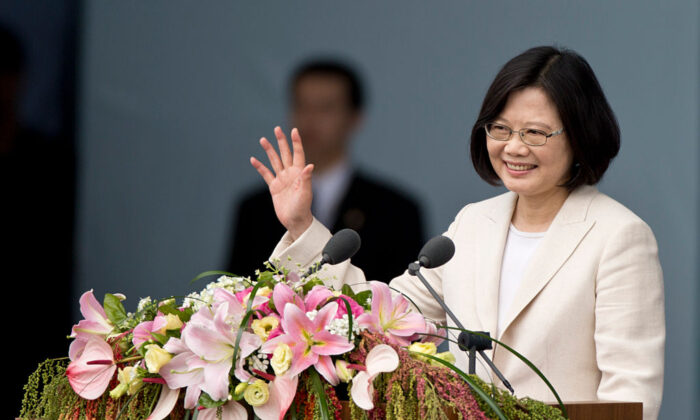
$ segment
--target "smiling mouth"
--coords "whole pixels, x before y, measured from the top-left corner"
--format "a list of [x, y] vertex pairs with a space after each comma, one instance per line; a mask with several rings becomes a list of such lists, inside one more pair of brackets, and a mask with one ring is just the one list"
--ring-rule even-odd
[[510, 169], [516, 171], [524, 171], [533, 169], [537, 167], [537, 165], [527, 164], [518, 164], [507, 162], [505, 162], [506, 166]]

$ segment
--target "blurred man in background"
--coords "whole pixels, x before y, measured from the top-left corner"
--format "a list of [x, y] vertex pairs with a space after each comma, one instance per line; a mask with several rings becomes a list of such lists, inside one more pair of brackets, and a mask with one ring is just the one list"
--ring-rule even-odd
[[[363, 269], [368, 278], [387, 282], [405, 270], [408, 263], [415, 260], [423, 242], [422, 218], [417, 203], [393, 187], [371, 177], [356, 168], [350, 157], [351, 138], [362, 121], [365, 102], [365, 97], [359, 76], [352, 68], [342, 62], [324, 59], [305, 62], [292, 75], [289, 86], [292, 127], [297, 127], [303, 140], [307, 161], [314, 164], [313, 205], [312, 211], [315, 217], [334, 232], [348, 227], [356, 230], [362, 238], [362, 247], [352, 259], [353, 263]], [[251, 275], [269, 256], [285, 230], [277, 220], [267, 188], [262, 187], [247, 195], [238, 205], [228, 266], [229, 271], [242, 275]]]
[[19, 40], [11, 31], [0, 25], [0, 194], [2, 201], [0, 208], [0, 279], [4, 287], [3, 315], [6, 319], [4, 335], [10, 349], [8, 386], [10, 394], [4, 398], [3, 418], [14, 418], [19, 412], [23, 394], [23, 386], [38, 364], [47, 358], [64, 357], [67, 353], [71, 325], [70, 312], [74, 197], [72, 153], [66, 143], [45, 135], [22, 124], [18, 112], [25, 74], [25, 53]]

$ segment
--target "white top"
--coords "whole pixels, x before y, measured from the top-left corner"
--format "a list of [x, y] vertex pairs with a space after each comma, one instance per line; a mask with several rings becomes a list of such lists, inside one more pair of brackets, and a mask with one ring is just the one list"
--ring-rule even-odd
[[502, 263], [499, 292], [498, 315], [498, 329], [496, 337], [500, 337], [511, 305], [522, 281], [524, 273], [536, 248], [546, 232], [522, 232], [518, 230], [511, 223], [505, 246]]
[[316, 177], [315, 175], [312, 183], [313, 195], [312, 213], [322, 223], [331, 230], [336, 218], [337, 209], [347, 190], [351, 181], [352, 175], [352, 170], [347, 161], [343, 161]]

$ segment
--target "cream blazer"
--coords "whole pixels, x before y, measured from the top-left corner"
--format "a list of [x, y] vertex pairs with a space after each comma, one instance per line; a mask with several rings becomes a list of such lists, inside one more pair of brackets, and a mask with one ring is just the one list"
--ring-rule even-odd
[[[663, 281], [654, 235], [647, 224], [625, 207], [592, 187], [585, 185], [570, 194], [534, 253], [510, 309], [504, 329], [498, 338], [528, 358], [546, 375], [564, 401], [582, 401], [601, 400], [643, 402], [644, 420], [657, 419], [661, 401], [663, 384], [665, 329]], [[484, 201], [467, 205], [459, 213], [445, 234], [455, 242], [455, 256], [441, 268], [421, 271], [464, 325], [471, 330], [496, 332], [497, 328], [500, 277], [502, 257], [517, 195], [510, 192]], [[305, 269], [320, 258], [320, 252], [332, 234], [315, 220], [304, 234], [293, 243], [287, 232], [271, 256], [292, 269]], [[518, 359], [501, 347], [487, 352], [514, 388], [519, 397], [527, 396], [544, 401], [554, 401], [554, 397], [543, 382]], [[445, 314], [417, 279], [405, 273], [391, 281], [391, 286], [409, 296], [428, 318], [445, 323]], [[346, 262], [321, 270], [330, 285], [339, 287], [345, 284], [361, 288], [366, 279], [360, 269]], [[498, 378], [477, 362], [477, 373], [483, 378], [498, 384]], [[450, 350], [457, 356], [458, 366], [466, 371], [466, 356], [452, 343]]]

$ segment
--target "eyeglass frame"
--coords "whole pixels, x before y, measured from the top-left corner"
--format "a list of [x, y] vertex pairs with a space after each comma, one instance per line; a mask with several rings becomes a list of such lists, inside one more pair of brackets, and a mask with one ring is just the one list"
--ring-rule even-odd
[[[491, 122], [483, 125], [484, 130], [486, 135], [490, 138], [496, 141], [509, 141], [513, 134], [513, 133], [517, 132], [519, 135], [521, 141], [526, 145], [536, 147], [543, 146], [547, 144], [549, 138], [555, 136], [562, 134], [564, 131], [564, 127], [549, 134], [545, 134], [545, 142], [541, 144], [532, 144], [525, 141], [523, 131], [529, 129], [533, 128], [523, 128], [519, 130], [514, 130], [510, 127], [504, 124]], [[507, 128], [510, 132], [506, 138], [501, 140], [495, 138], [489, 134], [489, 130], [486, 127], [490, 124], [498, 124], [502, 126]]]

